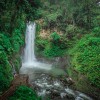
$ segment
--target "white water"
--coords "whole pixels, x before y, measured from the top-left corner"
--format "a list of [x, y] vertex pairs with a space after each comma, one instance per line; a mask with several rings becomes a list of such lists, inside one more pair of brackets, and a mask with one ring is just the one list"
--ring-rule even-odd
[[[20, 70], [20, 73], [23, 74], [27, 74], [31, 73], [36, 69], [49, 70], [51, 69], [51, 65], [49, 64], [44, 63], [37, 61], [36, 57], [35, 56], [34, 50], [35, 44], [35, 36], [36, 24], [31, 22], [30, 22], [28, 23], [27, 24], [26, 32], [25, 39], [25, 43], [26, 45], [24, 49], [24, 53], [22, 61], [22, 66]], [[30, 68], [31, 70], [32, 72], [30, 72]]]
[[[34, 86], [38, 87], [36, 88], [35, 88], [37, 92], [38, 95], [43, 97], [47, 96], [51, 96], [51, 95], [56, 97], [57, 96], [60, 98], [58, 99], [54, 99], [55, 100], [94, 100], [85, 94], [78, 91], [74, 90], [71, 89], [67, 86], [69, 84], [66, 83], [67, 84], [65, 87], [65, 82], [64, 84], [60, 79], [52, 77], [46, 74], [40, 74], [40, 78], [39, 76], [35, 81], [32, 82]], [[50, 100], [54, 100], [52, 99], [50, 99]], [[45, 100], [47, 99], [42, 99]]]
[[26, 33], [26, 37], [25, 35], [26, 39], [25, 37], [26, 46], [24, 50], [24, 56], [23, 63], [28, 63], [28, 64], [32, 63], [34, 63], [32, 62], [36, 60], [34, 52], [34, 44], [35, 34], [35, 30], [36, 24], [34, 23], [29, 23], [27, 24]]

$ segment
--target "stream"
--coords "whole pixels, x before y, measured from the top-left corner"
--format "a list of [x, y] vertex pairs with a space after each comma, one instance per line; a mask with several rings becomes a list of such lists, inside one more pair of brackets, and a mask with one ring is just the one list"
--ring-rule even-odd
[[75, 90], [72, 90], [70, 87], [73, 83], [72, 79], [68, 77], [64, 69], [59, 67], [55, 67], [54, 64], [55, 66], [54, 62], [59, 62], [59, 59], [57, 59], [52, 63], [44, 61], [45, 62], [40, 61], [36, 59], [34, 51], [35, 43], [34, 44], [35, 38], [35, 32], [36, 24], [31, 22], [28, 22], [27, 24], [25, 40], [26, 46], [25, 44], [24, 53], [22, 59], [22, 66], [20, 70], [20, 74], [28, 74], [29, 76], [30, 84], [32, 84], [33, 88], [37, 93], [38, 95], [42, 97], [42, 100], [47, 100], [47, 96], [48, 98], [49, 96], [50, 100], [94, 100], [85, 94]]

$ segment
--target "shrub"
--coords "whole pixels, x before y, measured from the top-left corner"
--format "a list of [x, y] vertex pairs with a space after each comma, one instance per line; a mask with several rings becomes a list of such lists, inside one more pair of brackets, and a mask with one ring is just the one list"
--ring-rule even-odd
[[0, 32], [0, 45], [3, 47], [3, 51], [4, 49], [6, 53], [10, 55], [12, 51], [12, 45], [11, 45], [9, 37], [5, 34], [7, 33]]
[[91, 83], [98, 87], [100, 87], [100, 37], [95, 37], [90, 34], [91, 35], [87, 35], [84, 37], [79, 41], [78, 42], [75, 46], [70, 53], [71, 53], [72, 57], [72, 64], [75, 68], [76, 69], [80, 72], [87, 76]]
[[8, 100], [41, 100], [41, 98], [37, 96], [37, 95], [32, 89], [25, 86], [19, 86], [16, 90], [14, 94], [10, 97], [9, 96]]
[[61, 48], [55, 45], [51, 44], [52, 45], [48, 45], [44, 51], [45, 56], [50, 57], [54, 57], [63, 56], [64, 52], [64, 51], [60, 49]]
[[10, 82], [12, 79], [11, 71], [11, 67], [9, 63], [8, 58], [5, 52], [4, 51], [0, 51], [0, 78], [1, 76], [0, 81], [0, 92], [5, 91], [3, 90], [7, 89], [10, 84]]
[[64, 55], [66, 50], [66, 45], [65, 47], [66, 43], [65, 45], [64, 41], [61, 40], [61, 36], [59, 35], [55, 32], [50, 35], [51, 39], [51, 42], [50, 40], [47, 46], [46, 44], [46, 47], [44, 51], [45, 56], [49, 57], [53, 57], [62, 56]]
[[100, 27], [96, 27], [92, 30], [92, 34], [91, 35], [96, 37], [100, 37]]
[[[0, 92], [3, 91], [8, 88], [9, 84], [9, 81], [4, 75], [1, 71], [1, 67], [0, 70]], [[3, 69], [2, 68], [2, 70], [3, 70]]]

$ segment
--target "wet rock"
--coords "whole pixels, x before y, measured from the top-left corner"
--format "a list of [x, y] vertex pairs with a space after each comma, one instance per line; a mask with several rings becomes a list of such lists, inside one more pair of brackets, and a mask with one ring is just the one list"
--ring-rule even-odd
[[61, 98], [65, 98], [67, 94], [63, 92], [61, 93], [60, 94]]
[[65, 90], [67, 94], [67, 97], [73, 99], [77, 98], [76, 97], [76, 95], [74, 91], [68, 88], [66, 89]]
[[84, 100], [84, 99], [80, 97], [76, 97], [75, 100]]
[[60, 95], [59, 91], [55, 90], [52, 90], [50, 96], [51, 99], [54, 99], [55, 97], [59, 97]]
[[74, 84], [74, 80], [73, 82], [72, 78], [69, 77], [65, 80], [67, 80], [68, 85], [70, 85]]
[[80, 93], [79, 96], [83, 98], [85, 100], [94, 100], [92, 99], [86, 95], [82, 93]]
[[46, 90], [44, 89], [39, 92], [38, 93], [39, 96], [45, 96], [46, 92]]
[[85, 94], [78, 91], [76, 91], [77, 96], [81, 98], [83, 98], [83, 100], [94, 100]]

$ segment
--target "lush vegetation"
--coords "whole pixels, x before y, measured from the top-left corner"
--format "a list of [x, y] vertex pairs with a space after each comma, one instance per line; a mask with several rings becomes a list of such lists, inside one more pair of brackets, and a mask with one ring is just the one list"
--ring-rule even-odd
[[72, 63], [73, 67], [81, 73], [87, 76], [91, 83], [98, 87], [100, 87], [100, 67], [99, 69], [100, 63], [100, 35], [98, 34], [100, 31], [99, 27], [98, 29], [93, 29], [96, 31], [93, 31], [93, 33], [85, 35], [81, 40], [79, 40], [70, 53], [72, 56]]
[[55, 32], [50, 35], [50, 39], [46, 40], [48, 39], [42, 39], [40, 38], [36, 40], [37, 47], [39, 50], [37, 51], [42, 52], [42, 55], [46, 57], [53, 58], [51, 57], [64, 56], [65, 53], [68, 47], [69, 46], [65, 43], [68, 42], [64, 39], [65, 38], [61, 36]]
[[32, 89], [25, 86], [19, 86], [16, 90], [14, 94], [10, 97], [9, 96], [8, 100], [41, 100], [41, 97], [38, 97], [36, 93], [34, 93], [36, 92], [32, 90]]
[[13, 75], [12, 73], [14, 66], [17, 72], [20, 66], [20, 50], [21, 48], [24, 44], [24, 39], [25, 25], [27, 20], [34, 20], [40, 17], [40, 13], [38, 9], [41, 5], [40, 1], [38, 0], [29, 1], [29, 0], [11, 0], [0, 0], [0, 32], [0, 78], [0, 92], [1, 92], [8, 88], [12, 79], [13, 79]]
[[[19, 54], [21, 49], [24, 45], [24, 34], [26, 26], [26, 22], [28, 21], [32, 21], [36, 20], [37, 21], [38, 25], [37, 24], [36, 44], [36, 51], [39, 52], [38, 54], [48, 58], [59, 57], [70, 55], [71, 59], [70, 60], [71, 66], [69, 66], [80, 74], [78, 75], [83, 75], [88, 78], [88, 80], [91, 84], [91, 86], [93, 86], [97, 88], [100, 88], [100, 7], [99, 0], [0, 0], [0, 54], [0, 93], [1, 93], [9, 87], [10, 83], [13, 78], [13, 67], [18, 73], [21, 62], [20, 59], [20, 54]], [[20, 86], [16, 91], [13, 96], [8, 99], [11, 100], [18, 100], [16, 99], [23, 100], [21, 99], [29, 100], [33, 99], [36, 100], [40, 100], [32, 90], [24, 86]], [[43, 1], [43, 6], [41, 5], [42, 3]]]
[[[71, 57], [71, 64], [73, 69], [77, 71], [81, 74], [86, 76], [90, 82], [90, 83], [96, 87], [100, 87], [100, 51], [100, 26], [100, 11], [99, 9], [100, 7], [98, 3], [98, 0], [60, 0], [62, 1], [56, 0], [47, 0], [49, 1], [44, 0], [44, 5], [41, 10], [42, 14], [42, 24], [40, 24], [40, 34], [37, 35], [36, 46], [37, 44], [37, 50], [41, 52], [42, 56], [51, 57], [58, 57], [70, 55]], [[45, 30], [46, 33], [47, 31], [47, 37], [43, 36], [40, 35], [42, 34], [41, 30]]]

